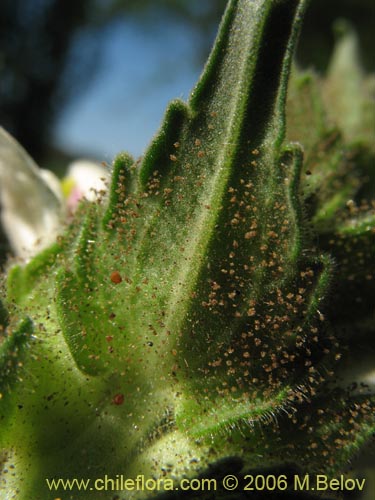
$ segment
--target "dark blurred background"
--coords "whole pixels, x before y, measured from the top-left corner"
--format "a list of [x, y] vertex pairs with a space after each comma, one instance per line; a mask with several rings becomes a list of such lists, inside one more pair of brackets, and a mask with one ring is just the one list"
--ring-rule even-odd
[[[82, 155], [108, 161], [120, 150], [127, 150], [137, 156], [144, 150], [159, 124], [167, 102], [174, 97], [188, 98], [190, 91], [198, 77], [215, 35], [219, 21], [226, 4], [224, 0], [0, 0], [0, 124], [15, 136], [40, 165], [60, 171], [70, 159]], [[334, 40], [332, 27], [335, 19], [341, 17], [351, 21], [359, 35], [364, 65], [369, 70], [375, 70], [373, 33], [375, 26], [375, 0], [312, 0], [302, 35], [298, 55], [300, 63], [304, 66], [314, 66], [324, 73]]]

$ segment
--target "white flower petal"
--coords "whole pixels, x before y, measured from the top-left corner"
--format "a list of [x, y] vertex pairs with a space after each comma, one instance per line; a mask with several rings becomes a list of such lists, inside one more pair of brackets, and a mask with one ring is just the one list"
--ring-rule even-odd
[[100, 195], [107, 190], [109, 178], [110, 178], [109, 171], [99, 164], [88, 160], [78, 160], [72, 163], [71, 163], [68, 169], [66, 178], [72, 180], [74, 184], [74, 188], [76, 188], [82, 197], [86, 198], [89, 201], [96, 201]]
[[63, 206], [65, 202], [61, 186], [61, 183], [58, 177], [49, 170], [43, 169], [38, 169], [39, 174], [43, 180], [54, 194], [55, 194], [56, 198], [59, 200], [61, 205]]
[[51, 172], [39, 170], [36, 164], [22, 147], [0, 126], [0, 197], [2, 208], [1, 218], [4, 229], [14, 252], [18, 256], [27, 260], [54, 241], [61, 227], [65, 209], [60, 191], [58, 187], [59, 181]]

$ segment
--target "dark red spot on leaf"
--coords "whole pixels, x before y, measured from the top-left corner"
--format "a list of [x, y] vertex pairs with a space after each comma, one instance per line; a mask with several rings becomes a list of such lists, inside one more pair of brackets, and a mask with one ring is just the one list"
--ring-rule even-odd
[[118, 284], [122, 282], [122, 278], [119, 272], [117, 271], [113, 271], [110, 276], [110, 279], [113, 283]]
[[119, 393], [114, 396], [112, 400], [112, 404], [117, 405], [122, 405], [124, 402], [124, 395]]

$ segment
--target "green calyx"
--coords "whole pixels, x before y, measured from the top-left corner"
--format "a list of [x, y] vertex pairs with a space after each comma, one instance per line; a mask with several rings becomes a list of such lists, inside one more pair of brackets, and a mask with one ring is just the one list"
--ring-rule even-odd
[[[182, 478], [200, 473], [215, 461], [237, 456], [248, 467], [269, 467], [292, 463], [304, 470], [337, 473], [374, 431], [373, 398], [367, 394], [352, 395], [332, 386], [333, 374], [346, 359], [338, 349], [342, 336], [350, 340], [358, 331], [365, 340], [375, 331], [372, 319], [374, 283], [371, 267], [374, 245], [373, 171], [370, 166], [374, 154], [364, 132], [361, 141], [352, 132], [353, 121], [331, 125], [323, 110], [330, 105], [330, 82], [336, 82], [334, 66], [325, 87], [315, 75], [291, 71], [293, 53], [307, 2], [303, 0], [230, 0], [215, 45], [202, 76], [187, 103], [171, 102], [161, 127], [142, 160], [136, 162], [122, 153], [113, 162], [112, 181], [108, 196], [97, 203], [84, 203], [59, 241], [23, 267], [13, 267], [8, 274], [7, 305], [24, 319], [13, 328], [5, 311], [0, 349], [0, 438], [6, 466], [15, 465], [17, 476], [8, 475], [0, 485], [5, 492], [19, 490], [19, 499], [47, 498], [45, 477], [84, 477], [119, 474]], [[76, 498], [112, 498], [109, 493], [80, 492]], [[338, 117], [337, 107], [332, 106], [332, 118]], [[359, 265], [350, 259], [360, 255]]]

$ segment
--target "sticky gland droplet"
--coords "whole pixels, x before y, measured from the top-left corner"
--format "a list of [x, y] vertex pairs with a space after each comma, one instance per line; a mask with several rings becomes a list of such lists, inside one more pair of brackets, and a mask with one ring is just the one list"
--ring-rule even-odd
[[115, 284], [118, 284], [122, 282], [122, 278], [119, 272], [117, 271], [113, 271], [110, 276], [110, 280]]
[[119, 393], [114, 396], [112, 400], [112, 404], [117, 405], [122, 405], [124, 402], [124, 395]]

